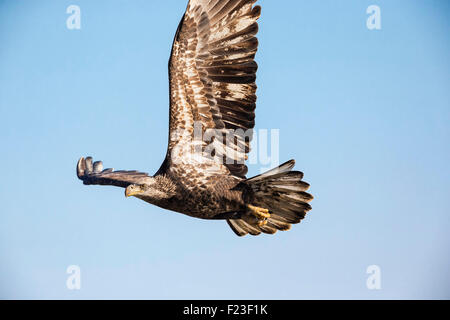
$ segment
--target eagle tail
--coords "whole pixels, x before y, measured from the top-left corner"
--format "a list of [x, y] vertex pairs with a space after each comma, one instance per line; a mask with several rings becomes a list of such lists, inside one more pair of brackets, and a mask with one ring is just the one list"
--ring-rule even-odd
[[239, 236], [243, 236], [247, 234], [258, 235], [262, 232], [264, 233], [273, 234], [278, 230], [285, 231], [291, 229], [291, 224], [295, 224], [300, 222], [311, 208], [308, 202], [312, 200], [313, 196], [306, 192], [309, 188], [309, 184], [303, 181], [303, 173], [299, 171], [292, 171], [295, 164], [295, 160], [291, 160], [276, 168], [255, 177], [245, 180], [245, 184], [250, 187], [254, 195], [251, 205], [257, 207], [268, 209], [271, 217], [267, 218], [267, 224], [261, 226], [246, 219], [241, 219], [227, 220], [233, 231]]

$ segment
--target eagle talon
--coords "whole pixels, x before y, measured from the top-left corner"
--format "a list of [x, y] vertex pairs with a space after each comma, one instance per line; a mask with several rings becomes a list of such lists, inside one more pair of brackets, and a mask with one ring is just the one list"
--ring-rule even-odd
[[[249, 208], [249, 213], [250, 213], [256, 217], [259, 220], [265, 221], [266, 219], [270, 218], [270, 215], [269, 210], [264, 208], [258, 207], [251, 205], [247, 205], [248, 210]], [[267, 221], [266, 222], [267, 224]]]
[[265, 220], [260, 220], [258, 221], [258, 225], [259, 227], [263, 227], [263, 226], [267, 225], [268, 222], [267, 219], [263, 219]]

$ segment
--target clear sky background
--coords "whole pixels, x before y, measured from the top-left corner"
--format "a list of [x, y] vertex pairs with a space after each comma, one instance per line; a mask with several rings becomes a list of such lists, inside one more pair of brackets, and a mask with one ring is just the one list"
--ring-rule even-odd
[[[450, 298], [450, 237], [449, 162], [450, 85], [449, 0], [352, 0], [345, 1], [323, 0], [259, 0], [263, 8], [259, 31], [257, 129], [280, 129], [280, 162], [295, 158], [315, 197], [308, 218], [288, 232], [244, 238], [237, 238], [224, 221], [203, 221], [160, 209], [136, 199], [125, 199], [122, 188], [83, 186], [74, 173], [78, 157], [92, 155], [109, 167], [155, 172], [165, 156], [168, 126], [168, 88], [167, 63], [175, 30], [188, 0], [154, 1], [83, 0], [62, 1], [0, 0], [0, 170], [0, 298], [40, 298], [85, 299], [97, 298], [200, 299], [335, 299]], [[373, 3], [381, 7], [382, 29], [374, 32], [366, 28], [366, 8]], [[66, 29], [66, 8], [73, 3], [81, 7], [81, 30]], [[381, 267], [381, 290], [368, 290], [366, 269], [370, 264]], [[67, 290], [67, 266], [78, 265], [81, 269], [81, 290]], [[264, 164], [251, 165], [249, 175], [256, 175]]]

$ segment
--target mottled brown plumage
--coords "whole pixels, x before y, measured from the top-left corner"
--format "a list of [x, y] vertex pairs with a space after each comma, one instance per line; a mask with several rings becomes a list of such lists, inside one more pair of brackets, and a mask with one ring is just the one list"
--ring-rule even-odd
[[303, 173], [292, 171], [294, 161], [290, 161], [260, 176], [246, 179], [247, 168], [245, 164], [255, 122], [256, 92], [256, 77], [257, 65], [254, 60], [258, 45], [256, 36], [258, 29], [257, 20], [261, 14], [260, 6], [253, 6], [256, 0], [190, 0], [176, 33], [169, 63], [170, 97], [169, 141], [166, 158], [161, 167], [154, 176], [134, 171], [123, 171], [103, 170], [101, 162], [92, 163], [92, 158], [80, 159], [77, 166], [77, 175], [85, 184], [112, 185], [126, 188], [126, 196], [133, 196], [163, 208], [204, 219], [226, 219], [235, 233], [241, 236], [247, 234], [274, 233], [278, 230], [288, 230], [293, 223], [298, 223], [310, 208], [308, 203], [312, 198], [306, 191], [310, 185], [302, 181]]

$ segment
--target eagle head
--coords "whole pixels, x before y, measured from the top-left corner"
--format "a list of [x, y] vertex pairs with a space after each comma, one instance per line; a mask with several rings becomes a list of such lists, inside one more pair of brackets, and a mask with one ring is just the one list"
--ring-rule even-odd
[[128, 197], [134, 196], [136, 197], [152, 203], [159, 200], [166, 199], [173, 196], [175, 193], [175, 189], [172, 182], [166, 178], [158, 176], [159, 177], [146, 177], [145, 182], [141, 183], [131, 184], [125, 189], [125, 196]]
[[148, 188], [148, 186], [146, 185], [134, 184], [130, 184], [125, 190], [125, 196], [128, 197], [140, 195], [146, 192]]

